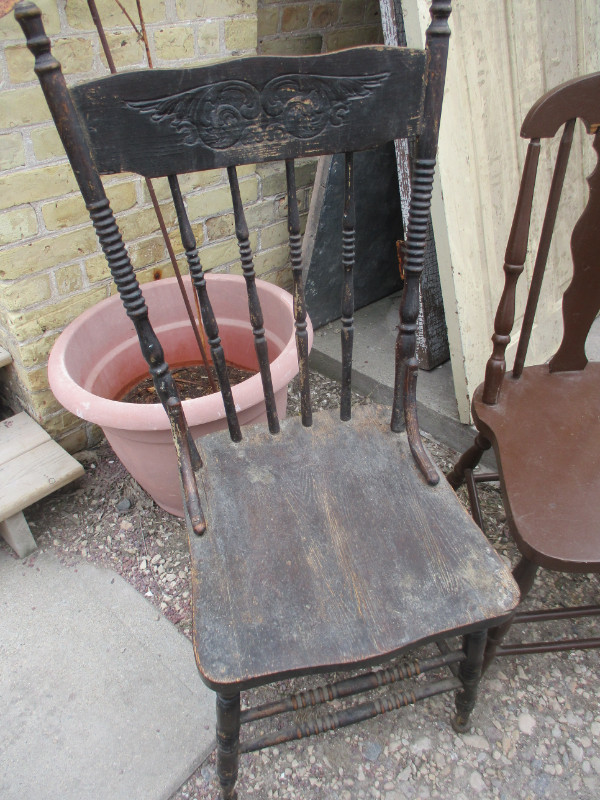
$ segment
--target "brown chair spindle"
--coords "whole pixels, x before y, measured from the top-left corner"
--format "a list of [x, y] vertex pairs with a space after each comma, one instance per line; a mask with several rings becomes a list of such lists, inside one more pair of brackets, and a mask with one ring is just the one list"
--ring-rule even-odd
[[219, 335], [218, 325], [208, 295], [205, 278], [198, 252], [196, 240], [188, 217], [177, 176], [171, 175], [168, 179], [178, 220], [179, 228], [192, 282], [197, 294], [201, 312], [203, 324], [206, 332], [222, 396], [231, 439], [237, 442], [241, 441], [242, 436], [233, 398], [224, 352]]
[[251, 248], [249, 240], [249, 233], [240, 192], [236, 168], [232, 166], [227, 168], [233, 204], [236, 234], [238, 241], [243, 273], [247, 288], [250, 318], [262, 382], [269, 430], [272, 434], [279, 433], [280, 428], [275, 401], [268, 352], [268, 345], [265, 333], [263, 316], [256, 286], [256, 279]]
[[345, 156], [344, 189], [344, 202], [342, 236], [342, 265], [344, 273], [342, 295], [342, 326], [341, 330], [342, 372], [340, 412], [340, 420], [345, 421], [351, 420], [351, 386], [352, 358], [354, 331], [354, 278], [355, 248], [355, 228], [356, 222], [354, 188], [354, 161], [352, 152], [347, 152]]
[[308, 343], [307, 318], [302, 271], [302, 253], [299, 210], [298, 205], [295, 179], [294, 160], [289, 158], [286, 162], [286, 170], [288, 205], [288, 226], [290, 253], [293, 281], [294, 312], [301, 398], [301, 413], [303, 425], [309, 428], [312, 424], [312, 411], [310, 389], [310, 380], [308, 358]]
[[529, 144], [513, 221], [505, 255], [504, 269], [505, 275], [505, 284], [494, 322], [493, 351], [487, 363], [486, 368], [483, 395], [483, 402], [492, 406], [497, 403], [503, 378], [506, 370], [505, 352], [510, 340], [510, 333], [514, 323], [516, 286], [523, 269], [527, 251], [531, 213], [540, 149], [540, 139], [533, 139]]
[[522, 374], [546, 266], [555, 225], [558, 208], [561, 196], [573, 138], [573, 133], [576, 120], [572, 119], [566, 123], [561, 140], [557, 156], [536, 258], [523, 321], [513, 368], [513, 377], [518, 378]]

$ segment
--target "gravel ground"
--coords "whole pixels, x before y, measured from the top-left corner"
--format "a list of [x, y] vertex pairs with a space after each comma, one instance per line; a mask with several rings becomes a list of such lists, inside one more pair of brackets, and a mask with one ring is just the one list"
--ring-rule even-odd
[[[239, 785], [240, 798], [307, 800], [378, 798], [393, 800], [436, 798], [499, 798], [506, 800], [553, 797], [595, 800], [600, 796], [600, 707], [598, 693], [599, 663], [597, 651], [506, 658], [489, 668], [468, 735], [457, 736], [448, 723], [453, 704], [450, 696], [437, 697], [405, 710], [329, 734], [241, 757]], [[52, 550], [64, 563], [74, 564], [84, 559], [112, 569], [123, 576], [188, 637], [191, 629], [189, 565], [184, 524], [159, 509], [126, 473], [105, 442], [96, 449], [79, 455], [87, 470], [84, 478], [28, 509], [27, 516], [41, 550]], [[559, 605], [563, 596], [573, 603], [597, 602], [598, 576], [570, 577], [546, 573], [533, 590], [532, 601]], [[483, 488], [482, 505], [488, 538], [506, 557], [514, 559], [515, 551], [507, 539], [504, 513], [498, 491], [491, 486]], [[217, 798], [214, 753], [170, 800], [204, 800]], [[339, 398], [338, 385], [317, 375], [313, 401], [320, 408], [335, 405]], [[457, 455], [436, 442], [427, 442], [441, 468], [447, 471]], [[592, 621], [564, 622], [562, 631], [583, 634], [592, 628]], [[261, 688], [247, 694], [248, 705], [273, 697], [273, 688]], [[289, 413], [299, 413], [296, 387], [290, 394]], [[316, 684], [314, 679], [297, 679], [293, 691]], [[559, 624], [549, 623], [545, 632], [555, 634]]]

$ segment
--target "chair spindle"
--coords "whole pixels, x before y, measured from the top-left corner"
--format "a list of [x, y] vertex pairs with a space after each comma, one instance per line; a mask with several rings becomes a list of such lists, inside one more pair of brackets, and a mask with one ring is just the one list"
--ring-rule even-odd
[[[421, 439], [417, 416], [416, 389], [418, 366], [416, 355], [416, 333], [420, 299], [420, 279], [423, 268], [438, 140], [438, 126], [426, 124], [417, 142], [411, 187], [411, 197], [406, 239], [404, 249], [404, 264], [405, 278], [400, 313], [400, 325], [396, 347], [395, 383], [391, 425], [392, 431], [400, 431], [402, 427], [402, 407], [411, 452], [422, 474], [430, 485], [439, 483], [439, 475], [426, 452]], [[451, 12], [451, 0], [433, 0], [430, 9], [431, 22], [426, 33], [426, 43], [430, 54], [424, 103], [424, 122], [439, 118], [442, 104], [450, 33], [448, 18]]]
[[150, 323], [146, 304], [99, 175], [89, 154], [85, 138], [59, 63], [51, 53], [50, 41], [46, 35], [39, 10], [33, 3], [24, 3], [16, 12], [16, 17], [24, 32], [28, 47], [35, 58], [35, 70], [65, 150], [68, 156], [99, 241], [127, 314], [133, 323], [158, 396], [169, 418], [183, 480], [185, 505], [193, 530], [200, 536], [206, 529], [193, 472], [201, 466], [201, 460], [186, 423], [176, 386], [164, 357], [163, 349]]
[[280, 428], [275, 401], [268, 354], [268, 345], [265, 333], [263, 316], [256, 286], [256, 279], [251, 248], [249, 240], [249, 233], [242, 202], [236, 168], [232, 166], [227, 168], [233, 204], [236, 234], [238, 241], [243, 273], [247, 288], [250, 318], [262, 382], [269, 430], [273, 434], [278, 433]]
[[205, 277], [199, 257], [196, 240], [189, 220], [181, 192], [177, 176], [171, 175], [168, 179], [178, 220], [179, 227], [191, 277], [192, 282], [198, 297], [203, 323], [207, 336], [222, 396], [231, 439], [236, 442], [241, 441], [242, 436], [233, 398], [224, 352], [219, 335], [218, 325], [210, 301], [207, 290]]
[[298, 358], [302, 424], [306, 427], [312, 426], [312, 414], [308, 357], [308, 335], [306, 317], [306, 307], [303, 283], [302, 268], [302, 252], [300, 228], [300, 221], [297, 197], [293, 159], [287, 159], [286, 164], [287, 192], [288, 196], [288, 227], [290, 252], [293, 280], [294, 313], [296, 336], [296, 345]]
[[565, 125], [558, 151], [536, 258], [519, 340], [513, 370], [513, 377], [518, 378], [522, 374], [546, 266], [567, 167], [573, 138], [573, 134], [576, 120], [572, 118]]
[[518, 279], [523, 270], [527, 251], [532, 203], [540, 151], [540, 139], [532, 139], [529, 144], [511, 230], [506, 250], [504, 267], [505, 277], [505, 284], [494, 322], [493, 351], [487, 363], [482, 401], [489, 405], [495, 405], [498, 401], [500, 389], [506, 368], [505, 352], [510, 340], [510, 335], [514, 322], [516, 287]]
[[346, 152], [345, 157], [344, 188], [344, 203], [342, 233], [342, 259], [343, 275], [341, 331], [342, 369], [340, 416], [341, 421], [347, 421], [351, 419], [351, 384], [352, 358], [354, 331], [354, 277], [353, 273], [355, 260], [355, 227], [356, 223], [354, 187], [354, 160], [352, 152]]

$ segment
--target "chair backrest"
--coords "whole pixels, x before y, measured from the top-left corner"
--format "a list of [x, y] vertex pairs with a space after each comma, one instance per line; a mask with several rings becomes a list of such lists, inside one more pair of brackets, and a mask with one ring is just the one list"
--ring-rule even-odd
[[[528, 246], [529, 230], [541, 139], [553, 138], [562, 126], [563, 130], [558, 149], [512, 374], [512, 378], [519, 378], [523, 370], [554, 229], [577, 119], [582, 121], [588, 134], [593, 137], [593, 147], [600, 155], [600, 72], [564, 83], [542, 96], [529, 111], [522, 125], [521, 136], [530, 140], [524, 165], [520, 189], [505, 257], [505, 285], [494, 322], [493, 351], [487, 365], [482, 400], [489, 405], [497, 404], [506, 367], [505, 352], [514, 322], [516, 285], [523, 268]], [[560, 347], [549, 363], [550, 372], [581, 370], [586, 366], [585, 342], [592, 324], [600, 309], [600, 168], [596, 168], [588, 179], [589, 197], [586, 207], [574, 227], [571, 238], [571, 250], [573, 262], [573, 279], [564, 294], [562, 306], [564, 329]]]
[[302, 279], [300, 223], [294, 178], [294, 158], [345, 152], [345, 194], [342, 231], [342, 266], [344, 273], [342, 305], [342, 420], [349, 420], [353, 332], [354, 200], [353, 153], [401, 137], [415, 140], [411, 208], [407, 230], [404, 261], [405, 283], [396, 356], [396, 380], [391, 427], [397, 431], [406, 426], [416, 462], [431, 484], [439, 479], [421, 444], [416, 413], [416, 381], [415, 336], [419, 305], [419, 285], [427, 229], [448, 48], [450, 0], [432, 0], [426, 50], [365, 46], [322, 56], [292, 57], [255, 57], [193, 69], [138, 71], [108, 77], [68, 89], [45, 34], [39, 9], [31, 2], [19, 2], [15, 13], [35, 57], [35, 68], [124, 306], [134, 324], [160, 399], [170, 419], [179, 460], [187, 512], [197, 533], [205, 530], [193, 473], [200, 461], [184, 417], [177, 390], [148, 317], [146, 305], [99, 176], [129, 170], [149, 177], [168, 176], [190, 272], [219, 381], [232, 440], [242, 439], [216, 321], [212, 311], [196, 243], [178, 183], [179, 173], [222, 167], [227, 168], [243, 272], [247, 285], [250, 317], [262, 380], [270, 432], [279, 432], [261, 307], [256, 287], [252, 252], [235, 166], [273, 160], [285, 160], [288, 197], [288, 225], [294, 288], [294, 309], [301, 384], [302, 424], [311, 425], [307, 325]]

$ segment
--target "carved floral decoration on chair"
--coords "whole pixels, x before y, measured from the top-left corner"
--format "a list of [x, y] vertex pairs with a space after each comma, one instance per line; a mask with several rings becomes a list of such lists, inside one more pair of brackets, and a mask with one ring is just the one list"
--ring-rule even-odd
[[260, 90], [249, 82], [236, 80], [224, 81], [200, 87], [168, 97], [125, 103], [128, 107], [143, 114], [151, 114], [151, 119], [158, 124], [167, 121], [177, 132], [185, 135], [183, 143], [190, 146], [197, 145], [200, 141], [211, 149], [224, 150], [234, 146], [280, 140], [290, 137], [305, 140], [319, 135], [329, 126], [339, 127], [343, 125], [350, 111], [350, 103], [366, 99], [388, 78], [389, 72], [366, 76], [283, 75], [271, 80]]

